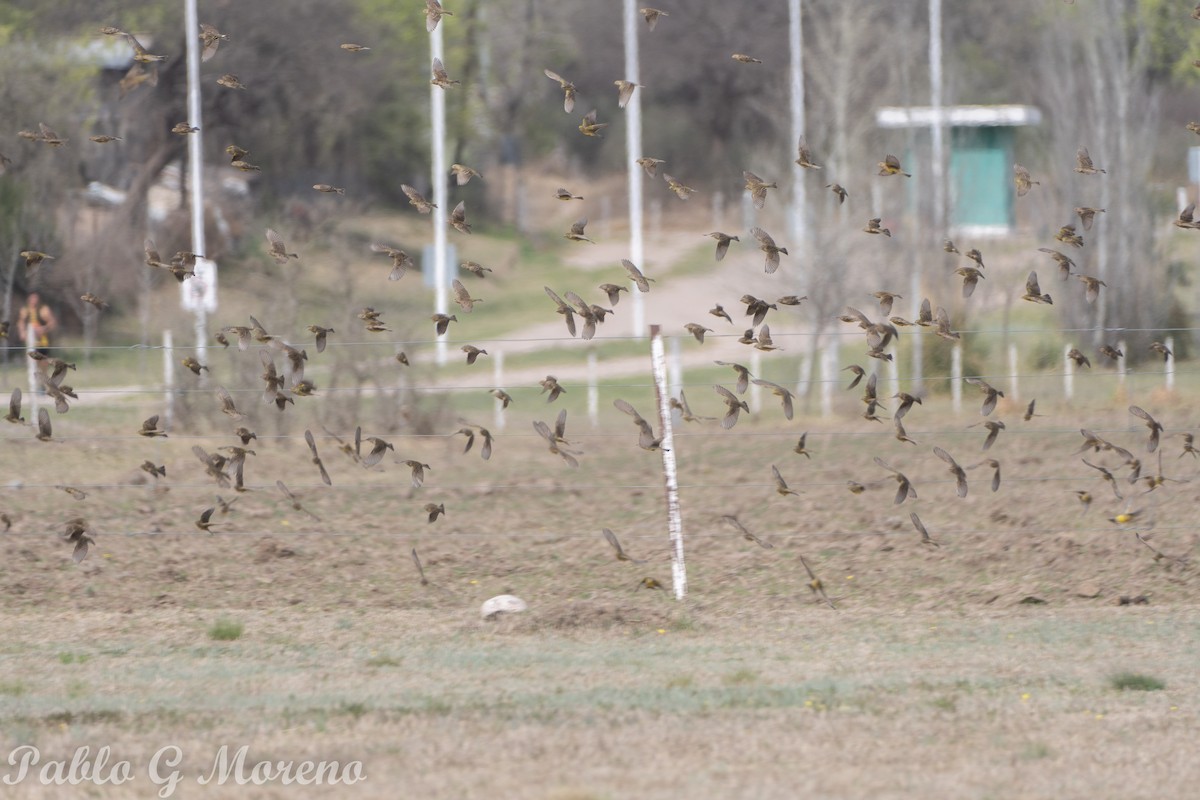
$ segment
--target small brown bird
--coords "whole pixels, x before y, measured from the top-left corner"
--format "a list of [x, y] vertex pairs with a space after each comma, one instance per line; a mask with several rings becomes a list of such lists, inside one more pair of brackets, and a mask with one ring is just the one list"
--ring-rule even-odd
[[903, 296], [887, 291], [878, 291], [869, 295], [878, 301], [881, 315], [888, 316], [892, 311], [894, 300], [899, 299], [903, 299]]
[[806, 430], [799, 438], [798, 442], [793, 448], [793, 452], [802, 455], [811, 460], [812, 451], [807, 448], [806, 443], [808, 433]]
[[931, 538], [925, 526], [920, 519], [916, 512], [910, 512], [910, 519], [915, 528], [921, 535], [921, 544], [928, 546], [938, 547], [941, 544]]
[[473, 365], [479, 356], [488, 354], [486, 349], [481, 349], [472, 345], [466, 344], [459, 349], [466, 354], [466, 363], [469, 365]]
[[711, 417], [695, 415], [691, 410], [686, 397], [685, 393], [681, 388], [679, 398], [670, 398], [669, 403], [670, 408], [674, 410], [678, 410], [682, 419], [686, 422], [694, 422], [709, 421], [716, 418]]
[[845, 200], [848, 195], [847, 191], [839, 184], [836, 183], [826, 184], [825, 188], [829, 189], [838, 197], [839, 205], [844, 204]]
[[333, 329], [314, 324], [307, 326], [307, 330], [315, 336], [315, 348], [318, 353], [324, 352], [326, 347], [328, 334], [337, 332]]
[[494, 272], [492, 268], [484, 266], [474, 261], [467, 261], [460, 264], [460, 268], [480, 278], [484, 278], [486, 274]]
[[451, 172], [455, 179], [458, 186], [467, 185], [473, 177], [482, 179], [481, 175], [477, 170], [462, 164], [456, 163], [451, 165]]
[[1052, 304], [1052, 299], [1050, 295], [1041, 291], [1037, 276], [1036, 271], [1031, 271], [1027, 278], [1023, 299], [1036, 303]]
[[735, 53], [731, 55], [732, 60], [733, 60], [746, 64], [759, 64], [763, 63], [761, 60], [748, 55], [739, 53]]
[[14, 424], [23, 424], [26, 420], [21, 416], [22, 390], [18, 387], [14, 387], [10, 396], [8, 407], [8, 411], [4, 420]]
[[437, 27], [443, 16], [453, 16], [452, 12], [447, 11], [443, 8], [438, 0], [425, 0], [426, 8], [422, 11], [426, 17], [426, 24], [427, 32], [432, 33]]
[[1194, 215], [1196, 204], [1192, 203], [1185, 207], [1173, 224], [1178, 227], [1186, 229], [1195, 229], [1200, 228], [1200, 221], [1194, 220]]
[[154, 415], [144, 420], [137, 435], [150, 438], [158, 437], [167, 438], [167, 433], [158, 427], [159, 415]]
[[1143, 420], [1150, 431], [1149, 437], [1147, 441], [1147, 452], [1152, 453], [1158, 448], [1160, 435], [1164, 430], [1163, 426], [1153, 418], [1150, 414], [1140, 407], [1132, 404], [1129, 408], [1129, 412], [1136, 417]]
[[790, 489], [776, 466], [772, 465], [772, 470], [776, 492], [781, 495], [794, 495], [799, 496], [799, 492]]
[[634, 423], [639, 430], [639, 446], [643, 449], [652, 451], [660, 448], [661, 439], [654, 436], [652, 427], [636, 410], [631, 404], [620, 398], [616, 398], [613, 403], [614, 407], [631, 417]]
[[237, 436], [243, 445], [247, 445], [249, 441], [257, 439], [256, 433], [244, 427], [239, 427], [234, 431], [234, 435]]
[[220, 76], [216, 81], [218, 85], [235, 90], [246, 90], [247, 87], [242, 83], [237, 75], [231, 73], [227, 73]]
[[669, 16], [668, 12], [653, 8], [646, 7], [640, 9], [639, 13], [642, 15], [650, 31], [654, 31], [660, 18]]
[[972, 296], [979, 280], [985, 277], [980, 270], [974, 267], [964, 267], [956, 268], [955, 273], [959, 275], [963, 278], [962, 295], [965, 298]]
[[[388, 450], [394, 451], [394, 445], [379, 437], [366, 437], [363, 441], [370, 442], [372, 447], [369, 453], [362, 457], [362, 463], [364, 467], [372, 467], [379, 463]], [[359, 440], [356, 437], [356, 444]]]
[[277, 480], [276, 485], [279, 490], [290, 503], [293, 510], [303, 512], [315, 521], [320, 521], [320, 518], [302, 506], [297, 496], [289, 490], [281, 480]]
[[618, 79], [613, 82], [618, 88], [618, 104], [619, 108], [625, 108], [632, 96], [635, 89], [640, 88], [645, 88], [640, 85], [622, 79]]
[[769, 351], [783, 349], [773, 345], [773, 339], [768, 325], [765, 324], [760, 327], [753, 346], [757, 349], [763, 351]]
[[208, 62], [216, 53], [219, 46], [220, 42], [228, 40], [228, 36], [218, 30], [215, 26], [205, 23], [200, 23], [200, 29], [199, 38], [202, 44], [201, 62]]
[[989, 432], [983, 443], [981, 450], [986, 451], [995, 443], [1000, 432], [1005, 429], [1005, 424], [1001, 421], [995, 421], [989, 420], [982, 423], [977, 423], [977, 425], [983, 425]]
[[963, 380], [977, 387], [985, 396], [984, 400], [981, 407], [981, 415], [986, 416], [990, 415], [997, 405], [998, 398], [1002, 398], [1005, 396], [1003, 392], [993, 387], [983, 379], [976, 377], [968, 377]]
[[597, 109], [592, 109], [583, 117], [577, 129], [585, 136], [599, 138], [603, 138], [600, 132], [610, 124], [597, 122]]
[[753, 205], [756, 209], [761, 209], [764, 207], [768, 189], [774, 188], [778, 188], [776, 182], [767, 183], [755, 174], [744, 169], [743, 174], [745, 185], [745, 190], [750, 194]]
[[323, 193], [330, 193], [344, 196], [345, 192], [344, 188], [338, 187], [329, 184], [320, 183], [312, 185], [312, 188], [317, 191]]
[[793, 399], [794, 395], [786, 388], [776, 383], [758, 378], [755, 378], [751, 381], [756, 385], [769, 389], [774, 395], [780, 398], [784, 416], [788, 420], [792, 420], [794, 412]]
[[[117, 141], [123, 141], [122, 137], [107, 135], [95, 135], [93, 136], [88, 136], [90, 141], [100, 144], [105, 144]], [[0, 163], [7, 160], [0, 156]]]
[[696, 190], [684, 184], [668, 174], [664, 172], [663, 177], [669, 188], [680, 199], [685, 201], [689, 199], [690, 194], [695, 193]]
[[561, 394], [566, 393], [566, 389], [559, 384], [554, 375], [547, 375], [545, 379], [539, 382], [542, 388], [542, 393], [548, 393], [547, 403], [553, 403]]
[[1123, 357], [1124, 355], [1123, 351], [1108, 345], [1103, 345], [1097, 350], [1103, 356], [1114, 362]]
[[884, 176], [889, 176], [899, 174], [911, 178], [911, 174], [903, 171], [898, 158], [890, 154], [886, 154], [884, 161], [878, 162], [879, 171], [877, 175]]
[[1090, 207], [1077, 207], [1074, 212], [1079, 216], [1082, 226], [1085, 231], [1091, 230], [1094, 220], [1096, 214], [1101, 213], [1105, 213], [1106, 209]]
[[[446, 71], [442, 62], [439, 58], [434, 58], [432, 62], [432, 78], [430, 83], [443, 89], [449, 88], [451, 86], [460, 84], [460, 81], [450, 79]], [[347, 46], [343, 44], [343, 49]]]
[[1106, 173], [1106, 170], [1095, 167], [1086, 147], [1081, 147], [1077, 150], [1076, 159], [1076, 164], [1074, 171], [1081, 174], [1091, 174]]
[[732, 325], [734, 323], [729, 315], [720, 304], [715, 304], [713, 308], [709, 309], [708, 313], [713, 316], [724, 319]]
[[665, 588], [661, 582], [652, 577], [644, 577], [639, 580], [635, 587], [635, 591], [643, 588], [653, 590], [665, 591]]
[[1077, 279], [1085, 284], [1085, 298], [1089, 304], [1094, 304], [1099, 296], [1100, 288], [1106, 286], [1105, 282], [1096, 278], [1085, 275], [1076, 275]]
[[899, 441], [916, 445], [919, 443], [908, 436], [900, 418], [893, 416], [894, 433], [894, 437]]
[[738, 379], [735, 388], [738, 394], [744, 394], [748, 389], [750, 378], [749, 369], [738, 363], [722, 361], [714, 361], [715, 365], [724, 366], [728, 366], [734, 370]]
[[1020, 164], [1014, 164], [1014, 180], [1017, 196], [1021, 197], [1025, 196], [1034, 185], [1040, 185], [1040, 182], [1032, 180], [1029, 170]]
[[593, 240], [589, 238], [585, 235], [585, 230], [587, 223], [587, 218], [583, 217], [572, 224], [570, 230], [563, 237], [569, 240], [587, 242], [595, 244]]
[[211, 518], [217, 507], [210, 507], [202, 511], [201, 515], [194, 523], [197, 528], [211, 534], [212, 528], [216, 523], [211, 522]]
[[146, 472], [155, 479], [166, 477], [166, 469], [165, 465], [155, 465], [152, 461], [146, 460], [140, 465], [140, 469]]
[[458, 231], [464, 234], [471, 234], [472, 230], [466, 219], [465, 201], [460, 201], [451, 212], [448, 221], [449, 225]]
[[25, 260], [26, 274], [29, 275], [37, 271], [37, 270], [45, 260], [54, 260], [55, 257], [39, 251], [33, 250], [23, 250], [18, 253]]
[[641, 166], [649, 177], [657, 177], [658, 166], [666, 162], [662, 160], [650, 157], [643, 157], [636, 160], [636, 163]]
[[716, 240], [715, 260], [720, 261], [724, 259], [728, 250], [731, 241], [740, 241], [739, 237], [729, 235], [719, 231], [715, 231], [706, 235]]
[[76, 517], [67, 521], [63, 537], [65, 541], [75, 544], [72, 555], [73, 562], [77, 564], [86, 558], [90, 544], [95, 544], [95, 539], [88, 535], [91, 526], [88, 521], [80, 517]]
[[602, 532], [606, 540], [614, 551], [615, 556], [618, 561], [627, 561], [631, 563], [638, 564], [646, 563], [645, 560], [634, 559], [625, 552], [615, 534], [608, 528], [603, 528]]
[[901, 504], [908, 498], [918, 499], [917, 494], [909, 479], [901, 472], [890, 466], [879, 457], [875, 456], [873, 460], [879, 466], [893, 473], [894, 477], [898, 484], [898, 490], [893, 503], [897, 505]]
[[738, 419], [740, 411], [745, 411], [749, 414], [749, 407], [747, 402], [736, 397], [734, 394], [724, 387], [719, 385], [714, 385], [714, 389], [724, 401], [726, 405], [726, 412], [721, 422], [722, 427], [727, 430], [733, 428]]
[[890, 229], [881, 227], [881, 218], [873, 218], [868, 220], [867, 224], [862, 230], [869, 234], [882, 234], [890, 238], [892, 234], [891, 235]]
[[762, 229], [758, 227], [751, 228], [751, 233], [759, 243], [759, 249], [766, 253], [764, 270], [768, 275], [776, 272], [780, 264], [780, 254], [789, 255], [788, 250], [782, 247], [778, 247], [772, 237]]
[[174, 125], [171, 130], [172, 133], [185, 136], [192, 133], [200, 131], [199, 127], [192, 126], [185, 122], [179, 122]]
[[1074, 247], [1082, 247], [1084, 243], [1082, 236], [1077, 235], [1074, 224], [1070, 224], [1062, 226], [1054, 238], [1059, 241]]
[[583, 200], [584, 197], [572, 194], [567, 188], [559, 187], [556, 191], [555, 195], [556, 199], [566, 202], [573, 200]]
[[568, 113], [572, 112], [575, 106], [576, 92], [576, 88], [573, 83], [565, 79], [557, 73], [549, 69], [544, 69], [544, 74], [549, 78], [559, 83], [560, 87], [564, 93], [564, 101], [563, 105], [564, 111]]
[[688, 323], [683, 327], [694, 336], [699, 343], [704, 344], [704, 334], [713, 330], [697, 323]]
[[506, 392], [500, 389], [494, 389], [489, 392], [495, 399], [501, 403], [501, 409], [506, 409], [512, 401], [512, 397]]
[[965, 468], [971, 470], [983, 466], [988, 466], [993, 469], [993, 473], [991, 483], [991, 490], [993, 493], [998, 491], [1001, 483], [1001, 467], [999, 461], [992, 459], [984, 459]]
[[393, 260], [392, 269], [388, 276], [388, 281], [396, 281], [403, 277], [409, 268], [414, 265], [412, 258], [404, 251], [386, 244], [373, 243], [370, 248], [373, 252], [385, 254]]
[[[238, 411], [231, 395], [225, 388], [219, 386], [216, 390], [216, 394], [219, 402], [221, 412], [236, 420], [244, 419], [245, 415]], [[247, 443], [243, 440], [243, 444]]]
[[1074, 362], [1077, 367], [1083, 367], [1090, 368], [1091, 366], [1090, 360], [1078, 348], [1071, 348], [1067, 353], [1066, 357]]
[[422, 214], [429, 214], [432, 210], [438, 206], [426, 200], [424, 196], [411, 186], [404, 184], [401, 185], [402, 190], [409, 200], [410, 205], [414, 207]]
[[949, 317], [944, 307], [938, 306], [935, 314], [936, 335], [942, 338], [953, 341], [960, 340], [962, 336], [958, 333], [951, 330]]
[[623, 258], [621, 261], [622, 266], [630, 280], [636, 285], [640, 292], [644, 293], [649, 291], [649, 283], [656, 282], [655, 279], [646, 277], [643, 274], [633, 262]]
[[423, 484], [425, 477], [425, 470], [431, 470], [430, 465], [411, 459], [396, 462], [402, 463], [410, 467], [411, 473], [411, 483], [414, 488], [420, 488]]
[[472, 313], [475, 304], [483, 302], [481, 298], [472, 298], [465, 286], [459, 280], [455, 279], [452, 283], [455, 301], [465, 313]]
[[286, 245], [282, 237], [273, 229], [267, 227], [265, 235], [269, 245], [268, 255], [278, 264], [285, 264], [289, 258], [299, 259], [298, 253], [288, 253]]
[[1085, 459], [1081, 459], [1084, 464], [1100, 472], [1101, 476], [1110, 486], [1116, 498], [1120, 501], [1124, 499], [1119, 491], [1116, 480], [1112, 473], [1106, 468], [1090, 463]]
[[451, 322], [457, 322], [457, 315], [447, 315], [440, 313], [436, 313], [431, 316], [431, 320], [435, 323], [436, 334], [440, 336], [445, 334]]
[[863, 379], [865, 375], [865, 370], [860, 366], [855, 364], [851, 364], [840, 371], [851, 371], [855, 376], [851, 382], [846, 388], [847, 391], [855, 388]]
[[803, 301], [808, 300], [808, 296], [785, 295], [776, 299], [776, 303], [787, 306], [799, 306]]
[[1164, 362], [1173, 357], [1173, 352], [1163, 344], [1161, 342], [1155, 341], [1150, 344], [1148, 348], [1149, 349], [1163, 356]]
[[893, 399], [900, 399], [901, 403], [897, 408], [894, 414], [894, 418], [898, 420], [903, 418], [909, 411], [913, 404], [918, 404], [923, 405], [922, 398], [902, 391], [893, 395]]
[[[812, 155], [805, 136], [800, 136], [798, 140], [797, 150], [798, 156], [794, 163], [803, 168], [810, 169], [822, 169], [821, 165], [815, 164], [812, 160]], [[840, 194], [844, 201], [844, 189]]]
[[759, 326], [765, 319], [769, 310], [778, 310], [777, 305], [755, 297], [749, 294], [745, 294], [740, 298], [740, 302], [746, 305], [746, 316], [752, 317], [752, 326]]
[[203, 371], [208, 372], [208, 367], [202, 364], [195, 358], [191, 356], [189, 356], [182, 359], [181, 364], [198, 376]]
[[740, 521], [736, 515], [721, 515], [720, 520], [728, 524], [732, 527], [745, 539], [756, 544], [765, 549], [773, 549], [773, 544], [762, 539], [749, 531]]
[[313, 464], [317, 466], [322, 480], [327, 485], [332, 485], [331, 479], [318, 453], [314, 437], [310, 430], [305, 429], [305, 440], [311, 452], [312, 456], [311, 460]]
[[802, 555], [799, 558], [809, 577], [808, 585], [815, 598], [818, 598], [827, 604], [832, 609], [836, 609], [836, 607], [825, 591], [822, 581], [817, 577]]
[[949, 470], [956, 480], [956, 487], [957, 493], [960, 498], [967, 496], [969, 487], [964, 469], [958, 463], [949, 453], [936, 445], [933, 449], [935, 455], [949, 465]]
[[86, 293], [80, 296], [81, 300], [88, 303], [101, 311], [107, 310], [110, 307], [108, 303], [94, 294], [90, 293]]

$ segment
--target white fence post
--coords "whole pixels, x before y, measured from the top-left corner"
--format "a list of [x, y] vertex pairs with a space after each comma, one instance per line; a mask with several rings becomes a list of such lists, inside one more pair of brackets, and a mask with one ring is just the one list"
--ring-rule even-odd
[[174, 377], [173, 335], [171, 329], [165, 329], [162, 336], [164, 360], [163, 365], [164, 399], [164, 420], [163, 429], [168, 431], [172, 428], [175, 411]]
[[1073, 347], [1070, 343], [1064, 345], [1063, 368], [1063, 388], [1065, 400], [1069, 401], [1073, 398], [1074, 380], [1074, 363], [1069, 354]]
[[598, 427], [598, 380], [597, 357], [596, 353], [593, 349], [588, 351], [587, 364], [587, 405], [589, 422], [593, 428]]
[[956, 344], [952, 346], [951, 355], [951, 389], [952, 409], [955, 414], [961, 413], [962, 409], [962, 349], [961, 344]]
[[[493, 384], [496, 389], [504, 390], [504, 352], [497, 349], [492, 358], [493, 366]], [[504, 405], [502, 400], [496, 399], [494, 402], [493, 424], [497, 431], [502, 431], [505, 427]]]
[[38, 383], [37, 368], [37, 362], [32, 358], [28, 356], [36, 350], [37, 339], [35, 332], [33, 319], [31, 318], [26, 330], [27, 375], [29, 388], [28, 393], [28, 410], [30, 414], [29, 421], [36, 426], [36, 422], [39, 402], [39, 393], [40, 387]]
[[1120, 385], [1124, 385], [1126, 378], [1126, 358], [1125, 354], [1127, 345], [1123, 339], [1118, 342], [1118, 349], [1121, 355], [1117, 359], [1117, 371], [1118, 381]]
[[835, 384], [837, 380], [837, 362], [838, 346], [836, 337], [830, 337], [823, 348], [821, 361], [822, 365], [821, 374], [822, 385], [821, 390], [821, 415], [827, 418], [833, 415], [833, 396]]
[[898, 394], [900, 390], [897, 361], [894, 357], [893, 359], [885, 362], [885, 368], [887, 375], [887, 396], [892, 397]]
[[666, 383], [666, 368], [664, 350], [659, 326], [653, 324], [650, 328], [652, 365], [661, 430], [660, 452], [662, 457], [667, 506], [668, 526], [671, 544], [673, 589], [677, 600], [682, 600], [686, 596], [687, 580], [684, 558], [681, 508], [679, 499], [671, 413]]
[[681, 389], [683, 382], [683, 374], [680, 337], [674, 336], [669, 338], [670, 346], [670, 354], [668, 364], [669, 386], [669, 395], [674, 398]]
[[1008, 349], [1009, 385], [1009, 397], [1014, 403], [1018, 401], [1020, 397], [1019, 390], [1019, 363], [1017, 347], [1014, 343], [1010, 343]]

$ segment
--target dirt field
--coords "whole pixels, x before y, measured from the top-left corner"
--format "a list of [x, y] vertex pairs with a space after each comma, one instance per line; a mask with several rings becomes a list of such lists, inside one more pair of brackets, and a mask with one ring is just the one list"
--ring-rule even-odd
[[[865, 433], [870, 423], [853, 418], [784, 422], [775, 405], [725, 432], [712, 422], [681, 427], [677, 440], [690, 596], [678, 604], [666, 592], [634, 588], [648, 575], [670, 586], [659, 455], [637, 449], [635, 427], [610, 408], [597, 431], [587, 428], [577, 392], [549, 407], [531, 391], [519, 397], [487, 463], [458, 436], [391, 436], [398, 459], [415, 458], [433, 466], [419, 490], [392, 453], [374, 471], [355, 464], [323, 433], [317, 439], [334, 485], [322, 485], [300, 438], [306, 408], [286, 438], [263, 437], [246, 469], [248, 487], [211, 537], [191, 522], [221, 493], [189, 450], [227, 443], [224, 434], [149, 440], [132, 435], [142, 411], [129, 407], [115, 428], [97, 411], [55, 417], [57, 442], [38, 443], [27, 428], [5, 427], [0, 468], [10, 478], [1, 500], [13, 529], [0, 537], [0, 724], [7, 753], [22, 743], [38, 747], [44, 759], [68, 758], [85, 743], [130, 762], [135, 782], [121, 786], [43, 786], [33, 775], [5, 792], [10, 797], [152, 796], [147, 766], [157, 749], [174, 744], [184, 753], [178, 796], [520, 798], [712, 797], [1183, 797], [1200, 777], [1186, 743], [1197, 735], [1197, 508], [1200, 468], [1174, 437], [1163, 439], [1165, 484], [1147, 495], [1110, 451], [1086, 457], [1115, 471], [1123, 502], [1076, 456], [1082, 424], [1141, 457], [1145, 476], [1159, 473], [1142, 424], [1123, 409], [1053, 408], [1027, 423], [1008, 405], [996, 412], [1010, 426], [987, 454], [1003, 463], [1001, 491], [989, 491], [990, 467], [972, 470], [966, 499], [930, 446], [939, 444], [968, 466], [980, 458], [976, 408], [956, 418], [935, 398], [905, 419], [916, 446]], [[367, 779], [353, 786], [200, 785], [222, 745], [250, 747], [248, 760], [361, 760]], [[579, 451], [580, 469], [568, 469], [531, 430], [530, 419], [552, 420], [559, 405], [571, 409], [567, 437]], [[530, 612], [491, 624], [479, 621], [479, 603], [503, 591], [526, 598]], [[92, 521], [96, 543], [79, 566], [58, 534], [75, 514]], [[1199, 424], [1185, 404], [1161, 396], [1150, 408], [1173, 433]], [[895, 506], [895, 483], [873, 455], [910, 475], [920, 496]], [[838, 610], [814, 601], [799, 555], [819, 574]], [[167, 466], [169, 479], [156, 491], [135, 467], [148, 458]], [[611, 527], [638, 564], [616, 561], [599, 532]], [[744, 540], [718, 518], [733, 513], [772, 549]], [[273, 484], [283, 479], [319, 521], [290, 508]], [[719, 413], [716, 395], [690, 388], [696, 413]], [[909, 512], [917, 511], [939, 546], [921, 545]], [[1119, 673], [1136, 673], [1157, 683], [1117, 689]], [[790, 451], [799, 433], [809, 429], [810, 461]], [[772, 463], [800, 495], [776, 495]], [[243, 626], [237, 639], [213, 639], [218, 622]], [[424, 503], [445, 503], [446, 517], [426, 523]], [[416, 547], [431, 585], [421, 586], [409, 553]], [[1084, 516], [1074, 490], [1089, 489], [1096, 499]], [[1142, 512], [1127, 526], [1107, 521], [1121, 510]], [[648, 395], [626, 395], [650, 417]], [[847, 480], [878, 484], [855, 496]], [[88, 496], [76, 501], [57, 485], [81, 488]]]

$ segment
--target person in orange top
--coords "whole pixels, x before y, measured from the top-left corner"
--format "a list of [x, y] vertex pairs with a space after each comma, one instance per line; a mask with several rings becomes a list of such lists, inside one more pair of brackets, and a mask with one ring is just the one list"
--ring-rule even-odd
[[33, 292], [28, 297], [26, 303], [21, 309], [18, 316], [17, 333], [18, 339], [27, 345], [26, 340], [29, 326], [32, 321], [34, 339], [33, 344], [36, 349], [43, 351], [50, 346], [50, 336], [57, 328], [57, 319], [49, 307], [41, 303], [39, 293]]

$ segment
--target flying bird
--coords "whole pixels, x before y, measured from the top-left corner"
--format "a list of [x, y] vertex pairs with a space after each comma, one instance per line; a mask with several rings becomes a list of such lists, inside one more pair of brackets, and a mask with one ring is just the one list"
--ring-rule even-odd
[[890, 154], [886, 154], [884, 161], [878, 162], [879, 171], [877, 175], [884, 176], [889, 176], [899, 174], [911, 178], [911, 174], [903, 171], [898, 158]]
[[557, 73], [549, 69], [544, 69], [544, 74], [549, 78], [558, 82], [564, 94], [564, 101], [563, 105], [564, 111], [568, 113], [572, 112], [575, 106], [576, 92], [576, 88], [573, 83], [565, 79]]

